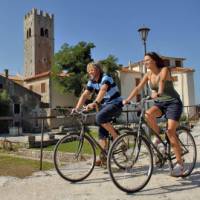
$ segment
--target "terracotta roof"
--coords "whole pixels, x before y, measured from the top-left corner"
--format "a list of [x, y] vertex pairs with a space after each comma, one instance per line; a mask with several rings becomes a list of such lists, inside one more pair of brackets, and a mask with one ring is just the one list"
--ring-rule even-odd
[[141, 73], [135, 70], [130, 70], [129, 67], [122, 67], [120, 71], [119, 69], [120, 72], [131, 73]]
[[29, 77], [24, 79], [26, 81], [32, 80], [44, 77], [48, 76], [52, 73], [49, 71], [44, 72], [39, 74], [34, 75], [36, 76]]
[[170, 67], [171, 71], [174, 72], [186, 73], [191, 72], [195, 72], [195, 70], [191, 68], [183, 67]]

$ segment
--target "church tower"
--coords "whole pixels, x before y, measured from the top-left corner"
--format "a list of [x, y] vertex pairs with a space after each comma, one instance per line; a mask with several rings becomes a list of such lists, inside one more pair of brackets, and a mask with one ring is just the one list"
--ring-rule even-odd
[[50, 15], [47, 13], [45, 13], [34, 8], [30, 12], [25, 15], [24, 20], [24, 79], [29, 78], [45, 72], [50, 71], [52, 63], [52, 60], [54, 52], [54, 14]]

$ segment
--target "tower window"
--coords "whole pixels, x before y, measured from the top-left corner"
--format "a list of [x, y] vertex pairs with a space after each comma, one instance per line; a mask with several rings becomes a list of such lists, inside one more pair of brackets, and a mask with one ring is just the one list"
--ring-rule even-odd
[[27, 29], [27, 40], [29, 38], [29, 34]]
[[44, 29], [42, 27], [40, 30], [40, 36], [42, 36], [43, 38], [44, 34]]
[[48, 37], [48, 29], [45, 29], [45, 36]]
[[30, 38], [31, 36], [31, 28], [29, 28], [28, 35]]

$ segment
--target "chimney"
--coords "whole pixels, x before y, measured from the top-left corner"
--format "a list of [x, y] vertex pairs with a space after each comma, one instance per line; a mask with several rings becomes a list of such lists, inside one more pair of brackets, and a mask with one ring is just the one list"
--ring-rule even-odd
[[8, 78], [9, 71], [7, 70], [9, 69], [5, 69], [4, 71], [5, 73], [5, 77]]

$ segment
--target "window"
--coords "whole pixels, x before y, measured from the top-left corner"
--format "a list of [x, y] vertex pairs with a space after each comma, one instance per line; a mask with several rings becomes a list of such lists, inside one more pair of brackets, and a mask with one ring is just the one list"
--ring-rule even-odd
[[136, 78], [135, 80], [136, 86], [140, 83], [140, 78]]
[[20, 112], [20, 104], [14, 104], [14, 114], [19, 114]]
[[178, 76], [172, 76], [172, 78], [173, 82], [177, 82], [178, 80]]
[[164, 59], [163, 62], [164, 62], [164, 66], [170, 66], [170, 61], [168, 59]]
[[45, 83], [41, 83], [41, 93], [45, 93], [46, 89], [46, 84]]
[[181, 61], [180, 60], [176, 60], [175, 63], [176, 68], [177, 67], [181, 67]]
[[29, 28], [28, 35], [30, 38], [31, 36], [31, 28]]
[[0, 83], [0, 89], [3, 89], [3, 85], [4, 84]]
[[45, 29], [45, 36], [48, 37], [48, 29]]
[[40, 36], [42, 36], [43, 38], [44, 34], [44, 29], [42, 27], [40, 30]]

